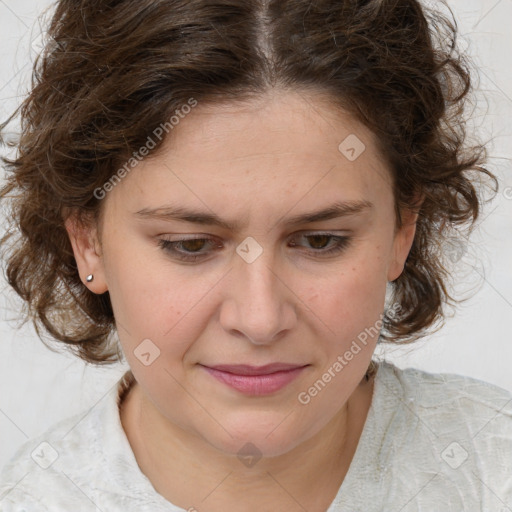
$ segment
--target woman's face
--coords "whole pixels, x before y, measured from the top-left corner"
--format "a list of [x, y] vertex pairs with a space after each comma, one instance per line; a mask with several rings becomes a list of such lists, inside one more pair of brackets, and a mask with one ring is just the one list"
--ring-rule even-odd
[[123, 351], [145, 397], [166, 420], [227, 453], [235, 453], [248, 442], [253, 444], [265, 455], [282, 454], [314, 435], [337, 414], [364, 376], [374, 349], [384, 305], [386, 284], [400, 275], [414, 235], [414, 217], [409, 217], [409, 225], [396, 232], [391, 177], [375, 146], [372, 134], [349, 116], [336, 113], [316, 97], [289, 93], [242, 105], [214, 106], [198, 105], [175, 126], [161, 153], [143, 160], [106, 195], [100, 247], [75, 252], [82, 276], [93, 273], [94, 281], [88, 285], [96, 294], [109, 290]]

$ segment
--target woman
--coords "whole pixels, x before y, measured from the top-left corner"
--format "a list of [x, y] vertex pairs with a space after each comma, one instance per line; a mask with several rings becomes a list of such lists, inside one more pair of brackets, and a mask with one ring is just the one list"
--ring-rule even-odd
[[16, 159], [7, 162], [11, 173], [2, 194], [17, 193], [11, 201], [14, 224], [4, 241], [19, 235], [6, 257], [8, 282], [28, 304], [33, 321], [89, 363], [103, 364], [125, 359], [131, 368], [112, 391], [89, 412], [63, 421], [21, 448], [3, 473], [0, 502], [5, 510], [329, 511], [496, 510], [512, 508], [512, 396], [497, 387], [461, 376], [426, 373], [371, 360], [377, 342], [412, 342], [442, 317], [442, 306], [451, 299], [445, 286], [449, 271], [447, 256], [436, 247], [452, 229], [474, 223], [480, 211], [475, 175], [496, 179], [484, 166], [484, 148], [467, 148], [461, 114], [471, 84], [464, 58], [455, 52], [455, 28], [439, 13], [427, 13], [415, 0], [350, 2], [133, 1], [114, 2], [58, 2], [49, 32], [51, 39], [35, 72], [36, 83], [22, 107], [23, 131]]

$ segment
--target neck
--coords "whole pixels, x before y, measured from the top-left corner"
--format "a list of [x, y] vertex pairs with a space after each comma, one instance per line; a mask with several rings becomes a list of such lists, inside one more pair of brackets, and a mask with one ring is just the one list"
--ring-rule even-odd
[[262, 458], [253, 467], [245, 467], [236, 456], [221, 452], [198, 436], [171, 423], [160, 414], [149, 400], [145, 399], [139, 385], [135, 383], [125, 396], [120, 408], [121, 421], [141, 471], [148, 477], [157, 492], [172, 503], [185, 509], [212, 512], [241, 509], [248, 511], [272, 510], [325, 511], [334, 499], [347, 472], [356, 449], [371, 402], [373, 390], [373, 378], [364, 378], [345, 404], [329, 423], [316, 434], [287, 453], [274, 457]]

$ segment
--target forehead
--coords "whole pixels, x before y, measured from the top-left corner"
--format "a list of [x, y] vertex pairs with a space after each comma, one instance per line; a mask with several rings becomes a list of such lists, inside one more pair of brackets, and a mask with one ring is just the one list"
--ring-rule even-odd
[[263, 96], [243, 102], [199, 105], [179, 123], [165, 142], [163, 151], [171, 152], [176, 156], [182, 157], [192, 147], [206, 155], [211, 152], [212, 159], [228, 157], [232, 159], [270, 157], [274, 155], [297, 155], [301, 157], [308, 154], [318, 156], [323, 154], [327, 157], [333, 154], [338, 156], [339, 144], [351, 135], [357, 137], [371, 152], [375, 152], [375, 137], [372, 132], [346, 112], [334, 106], [325, 95], [296, 92], [270, 92]]
[[113, 195], [127, 193], [132, 207], [156, 206], [178, 198], [192, 204], [212, 205], [215, 212], [230, 204], [245, 212], [273, 205], [300, 201], [305, 208], [325, 202], [368, 200], [378, 204], [380, 195], [390, 192], [390, 176], [377, 150], [373, 133], [348, 114], [336, 109], [322, 98], [295, 93], [271, 95], [242, 103], [198, 105], [175, 126], [158, 152], [141, 161], [114, 191]]

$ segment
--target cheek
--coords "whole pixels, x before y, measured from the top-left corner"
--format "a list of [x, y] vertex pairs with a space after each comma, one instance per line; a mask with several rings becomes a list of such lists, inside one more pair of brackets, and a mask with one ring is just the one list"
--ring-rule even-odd
[[148, 339], [157, 346], [161, 354], [173, 352], [170, 360], [179, 358], [188, 348], [204, 327], [203, 323], [209, 317], [205, 309], [208, 301], [204, 300], [212, 289], [218, 279], [213, 276], [207, 280], [202, 276], [192, 276], [191, 270], [186, 268], [180, 271], [170, 265], [166, 265], [163, 258], [153, 255], [144, 258], [120, 256], [111, 258], [116, 262], [115, 266], [109, 266], [109, 291], [120, 338], [128, 360], [130, 356], [141, 342]]
[[341, 328], [345, 330], [352, 330], [374, 319], [376, 315], [380, 314], [383, 308], [387, 282], [384, 261], [382, 256], [373, 256], [368, 248], [364, 257], [356, 256], [338, 272], [335, 270], [330, 274], [328, 279], [323, 280], [308, 289], [307, 295], [312, 310], [319, 313], [320, 318], [325, 318], [326, 323], [336, 332]]

